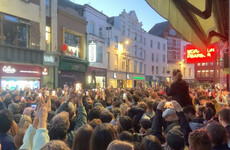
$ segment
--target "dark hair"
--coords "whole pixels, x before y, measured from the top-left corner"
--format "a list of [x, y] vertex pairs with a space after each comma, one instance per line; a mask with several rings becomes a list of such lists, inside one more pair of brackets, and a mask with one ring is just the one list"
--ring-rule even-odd
[[212, 108], [208, 107], [206, 109], [205, 107], [204, 113], [206, 117], [205, 120], [207, 120], [207, 121], [211, 119], [212, 119], [212, 116], [213, 118], [215, 114], [214, 113]]
[[222, 118], [224, 122], [229, 123], [230, 121], [230, 109], [228, 108], [225, 108], [221, 109], [218, 113], [218, 115]]
[[133, 142], [134, 140], [133, 134], [127, 131], [124, 131], [119, 134], [119, 138], [122, 142], [123, 141]]
[[133, 95], [132, 99], [133, 99], [135, 103], [139, 102], [140, 97], [137, 95]]
[[93, 132], [93, 128], [89, 125], [84, 125], [78, 129], [75, 135], [74, 141], [73, 143], [72, 150], [90, 150], [90, 139]]
[[99, 119], [100, 118], [101, 110], [99, 107], [95, 107], [91, 109], [88, 115], [88, 120], [91, 121], [94, 119]]
[[176, 74], [180, 72], [180, 73], [182, 72], [178, 69], [174, 69], [172, 73], [174, 77], [176, 75], [178, 75]]
[[206, 129], [208, 132], [210, 136], [211, 140], [214, 145], [219, 145], [224, 143], [227, 142], [227, 136], [226, 129], [219, 123], [215, 121], [214, 121], [210, 123], [206, 126]]
[[193, 115], [197, 114], [196, 113], [196, 112], [195, 108], [191, 105], [188, 105], [184, 107], [183, 110], [184, 113], [187, 114], [191, 113]]
[[203, 129], [199, 130], [197, 130], [190, 133], [189, 136], [189, 140], [188, 138], [189, 144], [189, 145], [192, 149], [197, 150], [212, 150], [212, 143], [207, 131]]
[[122, 114], [122, 112], [120, 108], [115, 108], [112, 110], [114, 117], [115, 118], [116, 118]]
[[7, 132], [8, 132], [11, 127], [11, 125], [13, 121], [13, 115], [11, 111], [9, 110], [8, 110], [4, 109], [6, 110], [1, 110], [0, 113], [0, 132], [6, 133]]
[[149, 119], [142, 119], [140, 122], [141, 126], [146, 130], [150, 128], [151, 128], [152, 123], [151, 122]]
[[116, 138], [117, 140], [117, 137], [113, 128], [112, 125], [108, 124], [103, 124], [101, 125], [96, 127], [91, 137], [90, 144], [90, 150], [106, 150], [111, 141], [115, 140]]
[[113, 118], [113, 114], [111, 112], [107, 111], [103, 111], [100, 116], [100, 121], [101, 119], [102, 123], [110, 123]]
[[132, 129], [133, 128], [132, 119], [128, 116], [121, 116], [120, 118], [119, 116], [119, 120], [121, 127], [121, 131], [128, 131], [133, 132]]
[[213, 111], [215, 116], [216, 113], [216, 110], [214, 104], [211, 102], [206, 102], [206, 107], [211, 108]]
[[144, 111], [145, 113], [147, 109], [147, 104], [145, 102], [141, 102], [139, 103], [138, 103], [137, 107], [142, 108]]
[[94, 129], [98, 126], [102, 124], [101, 120], [99, 119], [94, 119], [88, 124]]
[[142, 141], [141, 144], [141, 149], [139, 150], [153, 150], [151, 149], [158, 150], [163, 150], [163, 149], [160, 142], [156, 137], [152, 135], [147, 135], [149, 136], [145, 136]]

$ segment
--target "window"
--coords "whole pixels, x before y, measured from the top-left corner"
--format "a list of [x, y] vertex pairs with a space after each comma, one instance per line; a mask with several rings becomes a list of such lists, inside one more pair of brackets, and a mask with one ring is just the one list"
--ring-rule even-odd
[[156, 73], [158, 76], [158, 66], [156, 66]]
[[115, 48], [118, 48], [118, 36], [115, 36], [114, 38], [115, 44]]
[[146, 64], [144, 64], [144, 74], [146, 74]]
[[163, 67], [163, 72], [162, 72], [164, 76], [165, 74], [165, 67]]
[[142, 51], [140, 51], [140, 58], [142, 58]]
[[160, 42], [158, 42], [158, 51], [160, 48]]
[[156, 62], [158, 62], [159, 54], [157, 54], [156, 58]]
[[131, 72], [131, 60], [129, 58], [128, 62], [127, 71], [130, 72]]
[[137, 73], [137, 61], [134, 61], [134, 73]]
[[111, 53], [107, 52], [107, 60], [108, 68], [110, 68], [110, 54]]
[[212, 62], [210, 62], [210, 66], [214, 66], [214, 63]]
[[134, 41], [135, 40], [136, 42], [137, 38], [137, 33], [135, 33]]
[[122, 35], [126, 34], [125, 33], [125, 26], [122, 26]]
[[152, 54], [152, 62], [154, 62], [154, 54]]
[[[29, 45], [29, 22], [26, 20], [15, 17], [8, 15], [4, 15], [3, 20], [4, 18], [3, 25], [3, 43], [16, 46], [23, 47], [28, 47]], [[1, 27], [1, 23], [0, 25]]]
[[165, 50], [165, 44], [163, 44], [163, 50]]
[[166, 58], [164, 54], [163, 56], [163, 61], [164, 63]]
[[144, 59], [146, 59], [146, 51], [144, 49]]
[[152, 75], [154, 75], [154, 66], [152, 66]]
[[46, 26], [46, 49], [47, 51], [51, 51], [51, 30], [49, 26]]
[[68, 46], [67, 52], [66, 50], [64, 53], [64, 55], [72, 56], [75, 57], [80, 58], [80, 37], [76, 35], [71, 33], [65, 32], [65, 44], [69, 45]]
[[219, 78], [219, 70], [216, 70], [216, 77]]
[[130, 29], [128, 29], [128, 37], [130, 37]]
[[107, 38], [106, 42], [108, 47], [109, 45], [110, 47], [110, 38]]
[[47, 17], [51, 17], [51, 0], [46, 0], [46, 15]]
[[186, 74], [186, 68], [183, 68], [183, 75], [185, 78]]
[[94, 28], [95, 25], [93, 21], [90, 21], [90, 33], [93, 34], [95, 33]]
[[206, 70], [205, 77], [209, 77], [209, 70]]
[[116, 66], [114, 66], [116, 70], [118, 66], [118, 54], [115, 54], [115, 61], [114, 65]]
[[205, 70], [202, 70], [202, 77], [205, 77]]
[[192, 73], [192, 69], [190, 67], [189, 69], [189, 77], [191, 77]]
[[126, 64], [125, 61], [126, 63], [125, 59], [122, 59], [122, 71], [126, 71], [126, 66], [125, 68]]
[[146, 45], [146, 38], [144, 38], [144, 45]]
[[214, 77], [214, 70], [210, 70], [210, 77]]
[[202, 63], [202, 66], [205, 66], [206, 64], [207, 63]]
[[153, 46], [153, 41], [151, 39], [150, 44], [151, 49]]
[[178, 48], [180, 47], [179, 42], [180, 44], [179, 40], [175, 40], [175, 47]]
[[140, 62], [139, 65], [139, 73], [142, 73], [143, 62]]
[[197, 72], [197, 77], [201, 77], [201, 71], [199, 69]]
[[140, 35], [140, 43], [142, 43], [142, 35]]
[[167, 41], [168, 47], [172, 47], [172, 39], [167, 39]]
[[208, 63], [206, 63], [206, 66], [208, 66]]
[[96, 62], [99, 63], [103, 63], [103, 48], [100, 44], [100, 46], [97, 46], [96, 57]]
[[101, 37], [102, 39], [103, 35], [102, 26], [101, 28], [100, 26], [99, 31], [99, 37]]
[[169, 34], [170, 35], [175, 36], [176, 35], [176, 31], [174, 29], [170, 29]]
[[197, 62], [197, 66], [200, 66], [202, 64], [198, 63]]

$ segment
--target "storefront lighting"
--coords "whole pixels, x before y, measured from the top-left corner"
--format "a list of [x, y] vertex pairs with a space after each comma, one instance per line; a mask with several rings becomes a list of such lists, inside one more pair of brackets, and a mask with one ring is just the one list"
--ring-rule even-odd
[[144, 77], [134, 77], [135, 80], [144, 80]]
[[2, 70], [3, 70], [3, 72], [12, 74], [16, 72], [16, 69], [10, 66], [4, 66]]
[[91, 82], [92, 77], [90, 76], [88, 76], [88, 83], [92, 83]]

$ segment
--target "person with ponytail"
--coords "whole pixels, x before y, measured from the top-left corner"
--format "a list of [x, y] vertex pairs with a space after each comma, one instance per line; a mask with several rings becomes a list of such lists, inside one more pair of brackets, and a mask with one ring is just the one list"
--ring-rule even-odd
[[189, 94], [189, 87], [185, 80], [182, 79], [182, 74], [180, 70], [178, 69], [174, 69], [172, 75], [172, 83], [168, 87], [167, 85], [166, 92], [167, 95], [172, 97], [171, 100], [175, 100], [183, 107], [185, 107], [187, 105], [192, 105], [192, 100]]

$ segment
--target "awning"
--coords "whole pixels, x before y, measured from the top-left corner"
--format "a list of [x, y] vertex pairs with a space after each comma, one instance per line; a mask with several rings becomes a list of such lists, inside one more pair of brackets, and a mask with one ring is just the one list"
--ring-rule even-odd
[[146, 0], [147, 3], [163, 17], [167, 19], [177, 32], [178, 32], [187, 40], [191, 42], [205, 54], [207, 47], [211, 44], [220, 40], [226, 41], [228, 40], [229, 22], [229, 0]]

